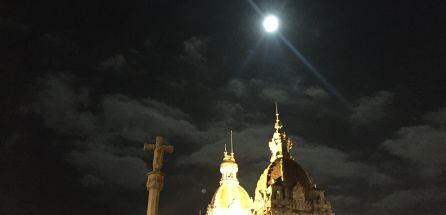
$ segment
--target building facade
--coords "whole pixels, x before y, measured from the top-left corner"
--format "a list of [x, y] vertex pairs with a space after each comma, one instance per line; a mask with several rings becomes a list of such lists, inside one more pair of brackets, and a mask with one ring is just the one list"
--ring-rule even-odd
[[285, 133], [282, 125], [279, 119], [279, 115], [276, 110], [275, 130], [269, 145], [271, 153], [270, 163], [263, 172], [258, 180], [256, 188], [253, 202], [244, 189], [238, 183], [236, 176], [238, 169], [232, 152], [230, 156], [226, 151], [220, 170], [222, 177], [220, 185], [207, 209], [207, 215], [239, 215], [237, 214], [250, 215], [334, 215], [331, 204], [325, 197], [325, 191], [318, 188], [310, 176], [292, 157], [290, 153], [293, 142]]

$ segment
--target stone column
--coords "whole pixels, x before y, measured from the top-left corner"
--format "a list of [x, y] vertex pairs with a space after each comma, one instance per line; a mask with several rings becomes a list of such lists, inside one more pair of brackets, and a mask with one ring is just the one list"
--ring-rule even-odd
[[163, 186], [164, 178], [164, 174], [159, 171], [153, 171], [149, 173], [148, 172], [148, 177], [146, 186], [149, 193], [147, 211], [147, 215], [158, 215], [158, 208], [160, 191], [162, 190]]

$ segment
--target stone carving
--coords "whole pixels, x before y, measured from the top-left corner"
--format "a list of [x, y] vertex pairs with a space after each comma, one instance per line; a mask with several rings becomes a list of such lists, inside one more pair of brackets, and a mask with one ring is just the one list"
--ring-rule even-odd
[[152, 164], [153, 169], [148, 175], [146, 186], [147, 190], [149, 193], [147, 209], [147, 215], [158, 215], [159, 194], [163, 187], [164, 175], [161, 170], [163, 163], [163, 156], [165, 151], [169, 153], [173, 153], [173, 146], [164, 145], [163, 137], [157, 135], [155, 144], [144, 143], [144, 150], [154, 150], [153, 166]]
[[164, 175], [161, 173], [162, 174], [154, 172], [148, 174], [148, 178], [146, 186], [147, 186], [147, 190], [156, 189], [160, 191], [161, 191], [163, 187]]
[[155, 144], [151, 144], [145, 143], [144, 146], [144, 150], [152, 150], [154, 151], [153, 164], [152, 162], [153, 171], [161, 171], [162, 166], [163, 164], [163, 160], [164, 152], [173, 153], [174, 148], [172, 147], [174, 146], [164, 145], [163, 137], [159, 136], [156, 137], [156, 142]]

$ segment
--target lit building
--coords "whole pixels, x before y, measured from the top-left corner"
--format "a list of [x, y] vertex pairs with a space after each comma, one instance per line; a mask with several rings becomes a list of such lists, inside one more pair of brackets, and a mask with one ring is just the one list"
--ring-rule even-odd
[[282, 125], [279, 119], [279, 115], [276, 108], [276, 114], [275, 131], [269, 145], [271, 153], [270, 163], [261, 175], [257, 183], [253, 209], [253, 215], [334, 215], [329, 201], [325, 198], [324, 191], [317, 188], [309, 175], [298, 163], [294, 161], [290, 153], [292, 142], [282, 129]]
[[237, 178], [238, 166], [235, 160], [232, 144], [232, 131], [231, 134], [231, 153], [229, 154], [225, 148], [224, 157], [222, 162], [220, 165], [220, 171], [222, 175], [219, 188], [216, 191], [207, 209], [207, 215], [251, 215], [252, 207], [252, 200], [244, 188], [240, 186]]
[[220, 171], [222, 175], [220, 182], [220, 186], [215, 193], [207, 209], [207, 215], [240, 215], [238, 214], [248, 215], [334, 215], [330, 203], [325, 197], [325, 191], [318, 188], [309, 175], [291, 156], [290, 151], [293, 144], [291, 140], [282, 129], [282, 125], [279, 119], [279, 115], [276, 107], [276, 114], [275, 131], [269, 145], [271, 153], [270, 163], [261, 175], [257, 183], [255, 194], [254, 203], [244, 189], [240, 186], [236, 176], [238, 169], [232, 150], [232, 132], [231, 135], [231, 152], [229, 155], [225, 149], [223, 161], [220, 166]]

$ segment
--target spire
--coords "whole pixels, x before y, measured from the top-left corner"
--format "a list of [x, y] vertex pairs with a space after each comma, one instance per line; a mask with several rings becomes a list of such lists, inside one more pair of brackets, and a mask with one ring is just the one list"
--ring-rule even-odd
[[277, 133], [279, 130], [280, 128], [281, 130], [282, 126], [279, 119], [278, 106], [276, 101], [275, 103], [275, 110], [276, 120], [274, 128], [275, 128]]
[[225, 183], [231, 183], [233, 182], [238, 183], [238, 181], [236, 177], [236, 174], [238, 170], [238, 166], [235, 160], [234, 156], [233, 145], [232, 134], [232, 130], [230, 130], [230, 153], [228, 153], [226, 147], [226, 143], [225, 146], [225, 151], [223, 161], [220, 165], [220, 172], [222, 173], [222, 177], [220, 183], [220, 184]]
[[275, 113], [276, 117], [275, 126], [274, 124], [275, 131], [271, 140], [269, 143], [269, 147], [272, 153], [270, 161], [272, 162], [278, 158], [286, 157], [287, 158], [291, 158], [290, 151], [292, 145], [292, 141], [288, 138], [282, 128], [283, 127], [280, 121], [277, 102], [275, 102]]
[[233, 143], [233, 133], [231, 129], [230, 131], [230, 138], [231, 150], [231, 154], [230, 154], [232, 158], [234, 158]]
[[222, 160], [227, 161], [235, 161], [233, 145], [232, 130], [230, 130], [230, 153], [228, 153], [227, 148], [225, 143], [224, 154], [224, 159]]

